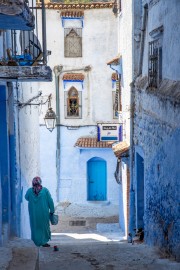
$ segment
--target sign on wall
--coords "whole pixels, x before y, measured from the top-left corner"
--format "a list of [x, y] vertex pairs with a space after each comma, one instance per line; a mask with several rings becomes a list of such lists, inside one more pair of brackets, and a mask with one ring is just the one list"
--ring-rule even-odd
[[98, 128], [98, 141], [122, 141], [122, 124], [116, 123], [99, 123], [97, 124]]

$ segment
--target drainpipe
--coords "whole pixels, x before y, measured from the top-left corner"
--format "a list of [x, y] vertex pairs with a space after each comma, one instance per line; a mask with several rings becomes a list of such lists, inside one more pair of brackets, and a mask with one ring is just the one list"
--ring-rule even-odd
[[147, 3], [144, 7], [143, 13], [142, 24], [141, 32], [140, 47], [140, 53], [139, 62], [138, 75], [137, 77], [142, 74], [143, 57], [144, 49], [145, 34], [146, 32], [147, 19], [148, 15], [148, 5]]
[[55, 66], [53, 70], [55, 75], [56, 96], [56, 125], [57, 129], [56, 146], [56, 168], [57, 186], [57, 202], [59, 201], [60, 197], [59, 191], [60, 187], [60, 153], [61, 155], [60, 149], [61, 133], [60, 126], [61, 128], [60, 117], [60, 98], [59, 91], [60, 91], [59, 87], [59, 82], [60, 82], [59, 78], [62, 73], [76, 71], [83, 71], [87, 72], [91, 70], [91, 66], [86, 66], [82, 68], [71, 69], [63, 70], [63, 66], [61, 65], [57, 65], [59, 66]]
[[43, 64], [46, 65], [47, 63], [47, 51], [46, 36], [46, 12], [45, 7], [44, 0], [42, 0], [42, 31], [43, 47]]
[[[19, 203], [22, 203], [23, 197], [22, 199], [23, 190], [21, 185], [22, 183], [22, 178], [21, 161], [21, 139], [20, 124], [20, 120], [19, 109], [17, 109], [16, 113], [17, 129], [16, 133], [17, 143], [16, 152], [17, 150], [17, 158], [16, 162], [18, 162], [19, 168], [16, 173], [17, 173], [18, 185], [20, 190], [17, 191], [20, 192], [19, 199], [18, 197]], [[22, 233], [21, 213], [21, 207], [20, 207], [18, 215], [19, 215], [18, 225], [19, 227], [19, 235], [23, 234]], [[16, 84], [16, 99], [19, 100], [19, 91], [17, 81]]]
[[6, 59], [6, 48], [7, 50], [6, 41], [6, 31], [4, 31], [2, 32], [3, 40], [3, 58]]
[[61, 73], [63, 67], [58, 66], [54, 68], [55, 78], [56, 96], [56, 124], [57, 128], [56, 147], [56, 168], [57, 186], [57, 203], [59, 200], [59, 192], [60, 174], [60, 116], [59, 93], [59, 77]]
[[130, 107], [131, 105], [130, 125], [130, 207], [129, 226], [129, 232], [133, 234], [136, 227], [136, 223], [135, 218], [136, 220], [135, 198], [135, 194], [133, 181], [134, 177], [133, 171], [134, 159], [134, 140], [133, 142], [134, 134], [134, 122], [135, 102], [135, 82], [136, 80], [142, 73], [143, 56], [144, 52], [144, 45], [146, 29], [147, 20], [148, 12], [148, 5], [147, 3], [144, 7], [142, 21], [141, 33], [140, 46], [140, 52], [138, 66], [138, 73], [133, 80], [130, 86], [131, 86]]

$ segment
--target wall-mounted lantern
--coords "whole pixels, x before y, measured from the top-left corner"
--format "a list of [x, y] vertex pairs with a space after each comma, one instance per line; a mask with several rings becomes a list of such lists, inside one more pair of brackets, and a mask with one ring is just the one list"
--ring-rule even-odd
[[45, 105], [48, 101], [48, 109], [46, 113], [44, 118], [46, 127], [51, 133], [55, 127], [56, 123], [56, 115], [52, 108], [51, 109], [51, 104], [52, 94], [49, 95], [47, 99], [44, 103], [42, 102], [36, 103], [32, 103], [35, 99], [39, 98], [42, 94], [42, 92], [39, 92], [38, 95], [35, 96], [28, 100], [27, 102], [23, 103], [19, 101], [17, 101], [17, 102], [19, 109], [21, 109], [26, 106], [28, 105], [31, 106], [40, 106]]
[[45, 124], [47, 129], [51, 132], [52, 132], [55, 127], [56, 123], [56, 115], [52, 108], [51, 107], [51, 103], [52, 95], [50, 94], [48, 98], [48, 109], [44, 118]]

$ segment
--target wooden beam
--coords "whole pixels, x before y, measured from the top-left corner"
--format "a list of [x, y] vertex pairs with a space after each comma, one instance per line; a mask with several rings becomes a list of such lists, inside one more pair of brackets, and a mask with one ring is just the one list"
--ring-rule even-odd
[[37, 66], [39, 63], [39, 59], [40, 61], [43, 57], [43, 53], [41, 52], [37, 58], [35, 60], [32, 65], [33, 66]]

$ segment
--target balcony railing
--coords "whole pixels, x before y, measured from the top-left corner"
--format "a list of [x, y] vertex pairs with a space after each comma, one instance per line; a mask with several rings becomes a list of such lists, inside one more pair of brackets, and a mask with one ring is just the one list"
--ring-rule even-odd
[[[32, 75], [33, 71], [32, 67], [37, 67], [33, 69], [37, 71], [41, 74], [45, 74], [42, 77], [47, 75], [47, 78], [43, 78], [46, 80], [51, 80], [50, 68], [47, 70], [45, 69], [47, 62], [46, 33], [46, 23], [45, 12], [44, 1], [42, 1], [42, 5], [37, 10], [36, 5], [36, 1], [34, 0], [28, 4], [28, 8], [30, 12], [34, 18], [34, 29], [28, 31], [22, 30], [13, 29], [13, 26], [8, 30], [1, 32], [1, 40], [3, 44], [3, 52], [0, 58], [0, 66], [14, 66], [14, 71], [18, 71], [18, 66], [20, 71], [24, 77], [24, 71], [21, 67], [26, 67], [26, 75], [27, 73], [27, 67], [31, 67], [31, 70], [29, 72], [29, 76], [33, 79]], [[43, 34], [39, 35], [39, 27], [38, 23], [40, 23], [40, 27], [42, 27], [42, 33]], [[46, 74], [41, 72], [43, 66], [43, 70], [48, 72]], [[37, 80], [38, 78], [38, 74], [34, 74]], [[39, 79], [41, 79], [41, 75], [39, 75]], [[11, 78], [13, 75], [9, 74]], [[9, 73], [9, 68], [7, 68], [7, 69]], [[19, 77], [19, 71], [17, 75]], [[5, 67], [3, 70], [6, 71]], [[2, 71], [0, 74], [3, 75]], [[14, 76], [16, 77], [16, 73]]]
[[46, 64], [46, 59], [44, 59], [43, 54], [43, 48], [39, 40], [39, 38], [35, 30], [29, 31], [25, 31], [11, 30], [10, 33], [11, 46], [6, 49], [7, 58], [6, 59], [7, 65], [28, 66], [41, 65]]

